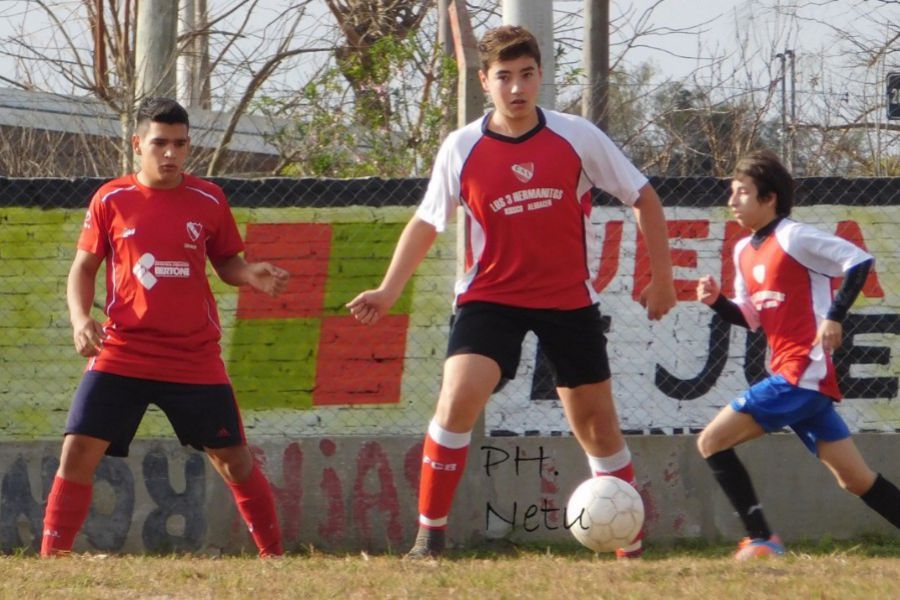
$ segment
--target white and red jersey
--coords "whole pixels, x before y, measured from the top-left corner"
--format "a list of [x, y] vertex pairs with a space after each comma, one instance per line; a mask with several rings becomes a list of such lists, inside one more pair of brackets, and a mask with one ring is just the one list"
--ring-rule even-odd
[[825, 319], [832, 302], [831, 278], [841, 276], [850, 268], [873, 257], [850, 242], [807, 225], [785, 218], [779, 222], [772, 233], [755, 249], [750, 237], [740, 240], [735, 247], [735, 302], [741, 310], [751, 330], [762, 328], [769, 346], [771, 372], [782, 375], [789, 383], [802, 388], [816, 390], [836, 400], [842, 398], [830, 354], [824, 352], [821, 344], [812, 345], [821, 321]]
[[538, 109], [540, 123], [529, 134], [513, 139], [486, 130], [489, 115], [448, 135], [437, 156], [427, 191], [416, 215], [442, 232], [461, 204], [465, 211], [465, 272], [456, 285], [456, 305], [474, 301], [487, 301], [515, 307], [568, 310], [582, 308], [598, 301], [593, 285], [599, 266], [600, 238], [591, 223], [591, 188], [598, 187], [619, 199], [624, 205], [633, 206], [647, 180], [602, 131], [581, 117]]
[[183, 383], [225, 383], [229, 382], [220, 354], [220, 327], [216, 305], [206, 275], [206, 260], [230, 258], [243, 250], [242, 240], [222, 190], [216, 184], [185, 174], [182, 184], [173, 189], [155, 189], [142, 186], [133, 174], [104, 183], [92, 198], [76, 247], [106, 259], [106, 338], [100, 355], [90, 360], [87, 368], [126, 376]]

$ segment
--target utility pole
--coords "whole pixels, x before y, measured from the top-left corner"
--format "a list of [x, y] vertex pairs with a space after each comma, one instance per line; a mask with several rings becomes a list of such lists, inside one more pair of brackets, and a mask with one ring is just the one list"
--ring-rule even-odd
[[[786, 48], [783, 52], [775, 55], [780, 61], [781, 109], [781, 157], [788, 169], [793, 172], [795, 145], [794, 135], [796, 127], [796, 105], [794, 51]], [[787, 89], [787, 62], [790, 58], [790, 79], [791, 93], [790, 108], [788, 110]], [[788, 114], [790, 109], [790, 127], [788, 125]]]
[[531, 32], [537, 40], [541, 51], [543, 77], [539, 101], [540, 105], [549, 109], [555, 109], [555, 50], [553, 34], [553, 0], [502, 0], [502, 6], [503, 24], [523, 26]]
[[606, 132], [608, 125], [609, 60], [609, 0], [584, 0], [584, 22], [583, 65], [586, 76], [586, 86], [582, 95], [582, 116], [591, 121]]
[[180, 0], [178, 25], [179, 53], [177, 59], [177, 72], [176, 81], [178, 102], [186, 107], [194, 106], [197, 99], [194, 83], [197, 64], [196, 47], [194, 33], [196, 29], [196, 17], [195, 0]]
[[449, 15], [448, 10], [451, 0], [437, 0], [438, 18], [438, 44], [444, 54], [452, 56], [454, 52], [453, 39]]
[[[444, 57], [454, 58], [454, 37], [450, 14], [450, 7], [454, 0], [437, 0], [438, 16], [438, 44]], [[448, 112], [443, 120], [441, 128], [441, 138], [446, 137], [457, 125], [457, 121], [454, 114]], [[452, 106], [457, 104], [458, 92], [458, 87], [449, 89], [448, 105]], [[457, 9], [454, 4], [454, 11]]]
[[478, 75], [479, 66], [478, 59], [477, 41], [474, 36], [465, 0], [451, 0], [448, 4], [448, 14], [454, 43], [455, 53], [459, 71], [457, 93], [457, 127], [462, 127], [484, 114], [484, 93], [481, 87]]
[[108, 87], [108, 70], [106, 44], [106, 30], [104, 18], [104, 0], [93, 0], [95, 14], [92, 24], [94, 48], [94, 77], [97, 90], [102, 94], [106, 94]]
[[793, 50], [785, 50], [785, 54], [789, 57], [791, 90], [790, 91], [790, 130], [788, 167], [793, 174], [795, 166], [796, 148], [796, 133], [797, 129], [796, 114], [796, 86], [795, 63], [795, 54]]
[[780, 155], [782, 160], [787, 162], [787, 142], [786, 138], [787, 130], [787, 112], [786, 89], [785, 79], [786, 75], [786, 57], [784, 53], [777, 53], [776, 58], [780, 60], [780, 81], [781, 103], [781, 116], [780, 139]]
[[136, 28], [135, 67], [137, 84], [135, 99], [139, 101], [148, 96], [161, 96], [174, 98], [176, 94], [176, 72], [175, 65], [177, 37], [178, 9], [178, 0], [143, 0], [137, 2]]
[[180, 0], [180, 8], [178, 24], [178, 37], [183, 41], [180, 45], [181, 50], [177, 59], [177, 100], [186, 107], [210, 108], [209, 64], [208, 37], [206, 33], [207, 17], [207, 0]]

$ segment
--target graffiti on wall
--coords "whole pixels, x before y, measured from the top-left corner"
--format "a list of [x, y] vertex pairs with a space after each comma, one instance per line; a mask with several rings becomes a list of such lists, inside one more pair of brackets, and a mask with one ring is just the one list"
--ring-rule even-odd
[[[347, 314], [343, 305], [359, 291], [378, 284], [410, 210], [379, 209], [386, 219], [375, 223], [369, 210], [342, 207], [323, 217], [308, 209], [237, 209], [235, 215], [244, 226], [248, 258], [282, 263], [295, 275], [286, 294], [276, 299], [214, 283], [223, 325], [223, 353], [241, 405], [249, 437], [388, 433], [404, 435], [421, 433], [431, 414], [439, 386], [456, 264], [454, 231], [445, 232], [389, 316], [373, 327], [359, 326]], [[765, 373], [766, 358], [763, 337], [722, 322], [692, 299], [697, 278], [707, 273], [719, 277], [727, 294], [734, 278], [730, 252], [744, 232], [721, 211], [679, 207], [668, 209], [670, 239], [679, 304], [662, 322], [648, 322], [636, 298], [649, 279], [646, 250], [634, 224], [621, 208], [600, 207], [591, 213], [601, 236], [598, 255], [590, 257], [599, 272], [593, 284], [599, 292], [608, 332], [614, 390], [624, 428], [632, 433], [675, 433], [700, 428], [723, 405]], [[84, 363], [74, 352], [62, 297], [69, 254], [83, 211], [2, 209], [4, 218], [18, 227], [4, 228], [0, 240], [21, 236], [4, 245], [0, 273], [11, 292], [3, 295], [5, 315], [0, 345], [0, 397], [5, 405], [0, 430], [9, 439], [58, 435]], [[900, 340], [900, 259], [892, 245], [896, 206], [821, 205], [797, 212], [797, 217], [866, 247], [876, 256], [877, 264], [845, 325], [845, 343], [834, 357], [847, 399], [839, 409], [853, 430], [900, 431], [898, 391]], [[550, 370], [532, 335], [526, 338], [518, 375], [489, 403], [485, 422], [488, 435], [567, 435], [568, 427], [554, 391]], [[150, 411], [138, 435], [145, 437], [170, 436], [170, 427], [161, 414]]]
[[[347, 465], [335, 441], [325, 438], [310, 444], [291, 443], [281, 448], [281, 455], [270, 461], [262, 449], [252, 449], [271, 480], [286, 545], [292, 548], [311, 541], [327, 548], [357, 547], [381, 549], [403, 545], [415, 524], [415, 517], [401, 512], [401, 494], [411, 506], [418, 489], [422, 442], [411, 443], [400, 456], [393, 456], [377, 441], [361, 443]], [[188, 452], [182, 466], [172, 467], [169, 455], [160, 447], [152, 447], [136, 461], [106, 458], [98, 466], [94, 482], [94, 502], [81, 533], [91, 551], [121, 552], [130, 538], [145, 552], [199, 552], [211, 544], [247, 546], [249, 538], [235, 510], [231, 510], [230, 538], [225, 538], [210, 529], [211, 512], [221, 515], [223, 504], [212, 495], [228, 494], [201, 453]], [[37, 467], [20, 454], [5, 464], [0, 487], [0, 552], [10, 552], [18, 548], [39, 549], [44, 507], [58, 463], [56, 457], [44, 456]]]
[[[767, 374], [766, 344], [763, 334], [731, 326], [695, 300], [696, 280], [707, 273], [716, 277], [726, 295], [733, 293], [734, 267], [732, 256], [735, 243], [749, 233], [732, 221], [711, 219], [708, 210], [682, 208], [668, 223], [678, 305], [661, 323], [648, 321], [636, 299], [650, 278], [646, 248], [634, 224], [621, 220], [621, 213], [597, 207], [592, 216], [603, 235], [600, 254], [593, 258], [599, 267], [594, 286], [601, 294], [601, 309], [606, 323], [614, 391], [624, 429], [631, 433], [677, 433], [700, 429], [725, 403]], [[808, 221], [873, 252], [877, 261], [850, 316], [845, 320], [845, 341], [834, 357], [846, 401], [838, 408], [854, 430], [900, 430], [900, 403], [897, 399], [900, 343], [900, 288], [897, 277], [900, 267], [889, 243], [888, 221], [868, 219], [863, 210], [819, 206], [816, 215], [837, 217], [829, 223]], [[554, 435], [569, 431], [553, 385], [551, 371], [533, 335], [527, 338], [517, 377], [488, 405], [486, 424], [491, 435]]]
[[[307, 444], [294, 442], [267, 452], [255, 446], [252, 450], [271, 481], [285, 545], [292, 550], [312, 544], [325, 549], [360, 548], [376, 550], [403, 549], [416, 533], [416, 505], [423, 443], [413, 442], [394, 453], [377, 441], [350, 444], [325, 438]], [[94, 482], [94, 499], [75, 549], [97, 552], [183, 552], [192, 553], [253, 548], [243, 522], [227, 500], [228, 493], [201, 453], [181, 451], [174, 443], [167, 446], [149, 445], [129, 460], [105, 458], [98, 467]], [[514, 533], [520, 537], [543, 539], [550, 535], [566, 536], [571, 528], [582, 526], [581, 514], [567, 514], [566, 498], [579, 477], [589, 476], [586, 463], [575, 473], [562, 473], [559, 462], [548, 446], [484, 444], [472, 453], [471, 472], [484, 483], [478, 486], [486, 498], [475, 500], [484, 517], [466, 526], [467, 534], [494, 538]], [[20, 549], [39, 550], [44, 506], [58, 462], [55, 456], [29, 457], [19, 454], [0, 466], [0, 552], [7, 553]], [[646, 503], [648, 527], [657, 522], [648, 482], [637, 485]]]

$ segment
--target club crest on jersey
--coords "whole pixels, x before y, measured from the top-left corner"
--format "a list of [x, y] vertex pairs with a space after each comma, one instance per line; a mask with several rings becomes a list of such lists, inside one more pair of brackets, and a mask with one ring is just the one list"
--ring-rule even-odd
[[764, 283], [766, 273], [766, 269], [764, 264], [760, 264], [754, 266], [752, 270], [752, 274], [755, 281], [760, 284]]
[[534, 162], [527, 162], [529, 163], [514, 164], [510, 167], [517, 179], [524, 183], [528, 183], [533, 178], [534, 172]]
[[203, 229], [202, 223], [188, 221], [186, 225], [187, 232], [192, 242], [195, 242], [199, 239]]

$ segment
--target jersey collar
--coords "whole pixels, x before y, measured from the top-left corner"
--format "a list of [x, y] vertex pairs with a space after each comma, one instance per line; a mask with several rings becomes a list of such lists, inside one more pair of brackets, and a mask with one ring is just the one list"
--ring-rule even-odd
[[538, 118], [538, 122], [536, 126], [522, 135], [517, 137], [506, 136], [492, 131], [487, 128], [493, 111], [488, 112], [484, 117], [482, 121], [481, 127], [483, 135], [497, 140], [502, 142], [511, 143], [521, 143], [526, 141], [541, 131], [546, 125], [546, 119], [541, 107], [536, 107]]
[[750, 243], [755, 250], [758, 250], [766, 239], [772, 234], [784, 217], [776, 217], [774, 220], [758, 230], [752, 235]]

